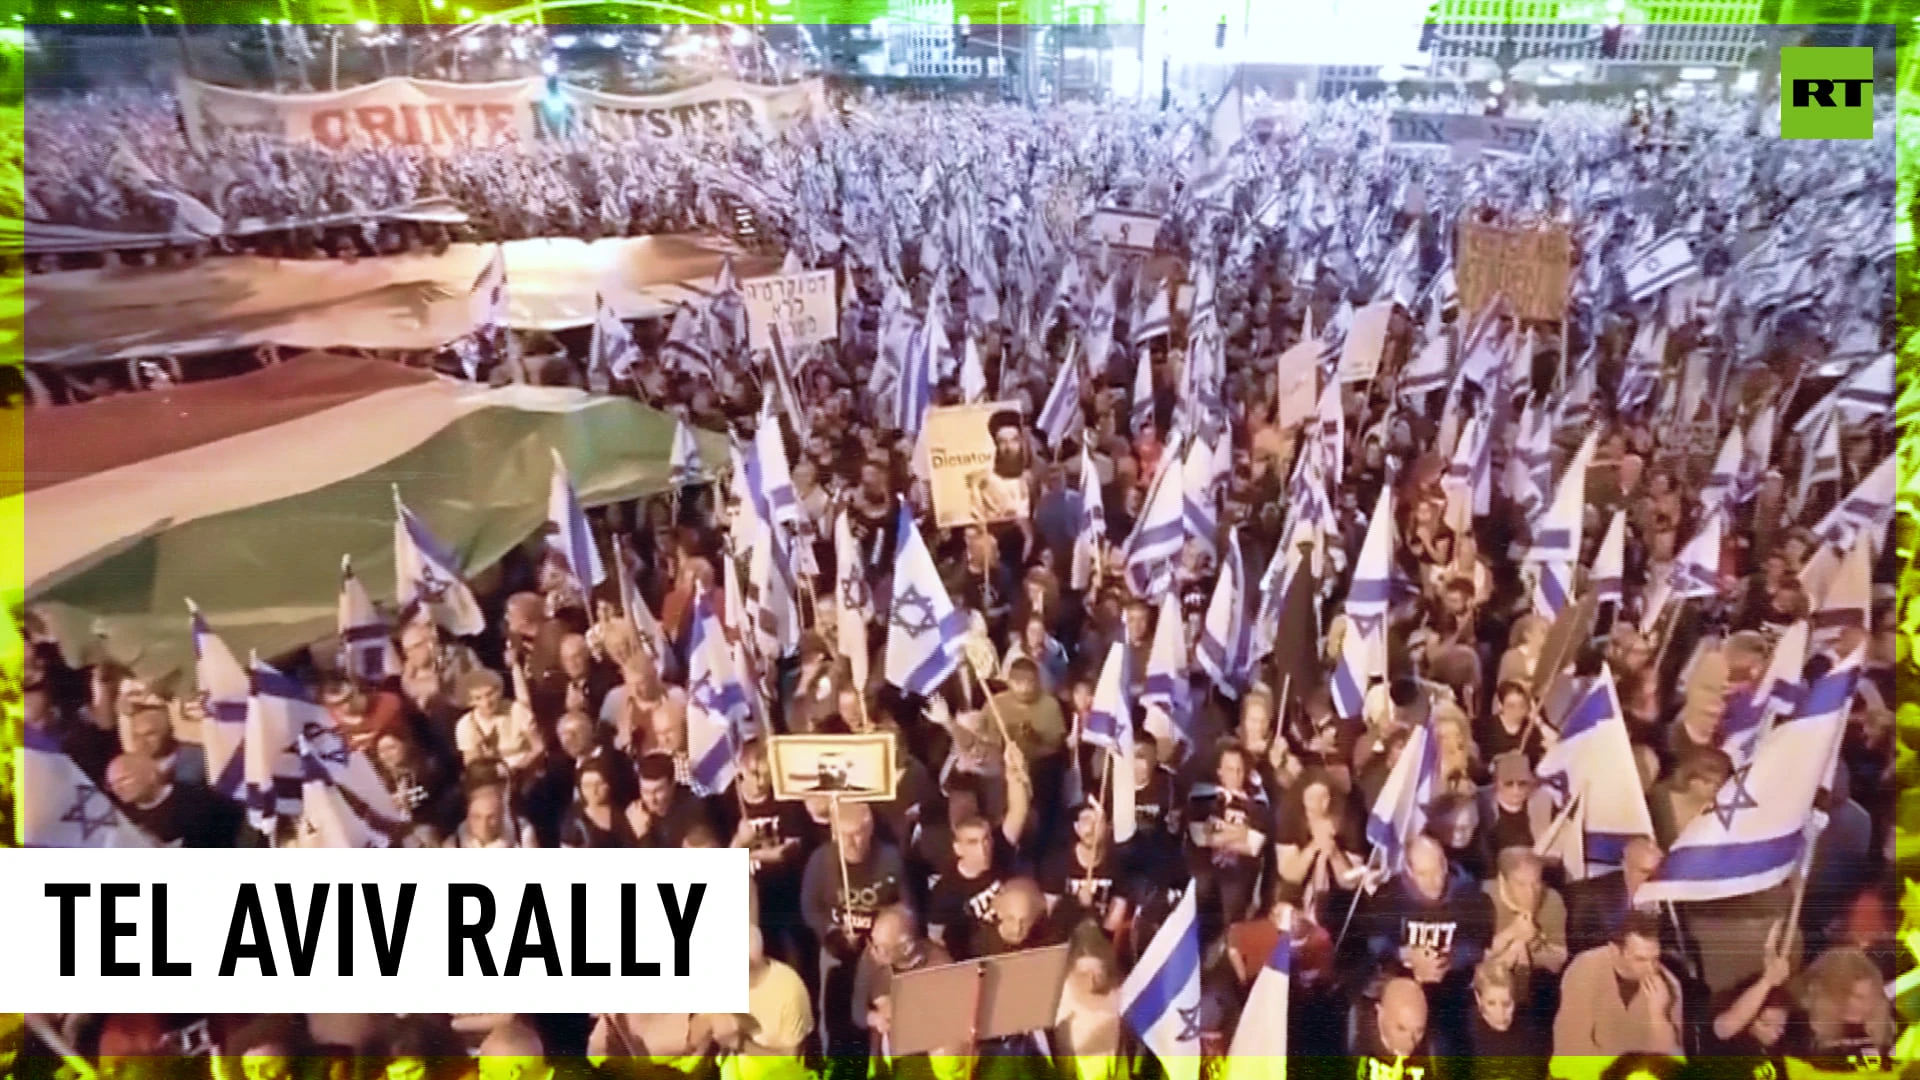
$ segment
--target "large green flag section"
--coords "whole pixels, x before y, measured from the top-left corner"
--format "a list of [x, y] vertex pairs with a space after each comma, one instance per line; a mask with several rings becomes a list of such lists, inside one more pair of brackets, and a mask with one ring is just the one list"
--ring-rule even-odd
[[[186, 602], [190, 597], [238, 655], [277, 656], [334, 634], [343, 554], [377, 601], [392, 599], [394, 489], [471, 574], [479, 573], [543, 527], [557, 448], [585, 505], [594, 507], [666, 489], [675, 419], [627, 399], [591, 396], [578, 390], [515, 387], [487, 390], [437, 379], [340, 403], [236, 436], [231, 431], [247, 428], [245, 409], [290, 412], [286, 397], [198, 410], [228, 436], [64, 482], [108, 491], [118, 483], [179, 483], [188, 489], [166, 495], [166, 517], [105, 540], [95, 516], [76, 509], [73, 521], [88, 520], [87, 542], [59, 554], [72, 561], [30, 583], [26, 599], [74, 660], [104, 652], [151, 680], [192, 673]], [[30, 478], [26, 514], [30, 545], [61, 545], [59, 513], [44, 521], [35, 516], [35, 496], [56, 500], [60, 482], [36, 491]], [[227, 454], [285, 454], [284, 462], [249, 462], [249, 491], [220, 490], [220, 474], [237, 468]], [[407, 425], [403, 452], [370, 463], [354, 456], [395, 432], [375, 425]], [[724, 460], [724, 444], [709, 436], [701, 449], [708, 463]], [[327, 445], [310, 444], [323, 431]]]

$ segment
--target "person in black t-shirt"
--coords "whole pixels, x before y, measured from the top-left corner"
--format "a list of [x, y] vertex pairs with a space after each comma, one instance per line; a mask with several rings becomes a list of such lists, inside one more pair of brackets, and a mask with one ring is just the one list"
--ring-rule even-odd
[[825, 839], [825, 831], [812, 820], [801, 803], [776, 801], [773, 796], [770, 768], [763, 745], [755, 739], [742, 746], [736, 771], [734, 797], [721, 803], [724, 812], [733, 817], [730, 846], [748, 849], [769, 953], [797, 967], [806, 962], [812, 947], [800, 918], [799, 898], [802, 875], [809, 856]]
[[1793, 1002], [1783, 988], [1792, 973], [1788, 961], [1775, 953], [1778, 930], [1768, 945], [1763, 971], [1725, 998], [1716, 1010], [1706, 1051], [1702, 1056], [1703, 1070], [1718, 1080], [1786, 1080], [1788, 1073], [1785, 1049]]
[[1263, 854], [1272, 831], [1268, 808], [1256, 799], [1250, 787], [1252, 772], [1250, 757], [1237, 743], [1222, 747], [1215, 768], [1215, 784], [1194, 786], [1189, 813], [1189, 866], [1201, 891], [1200, 905], [1203, 933], [1239, 921], [1251, 912]]
[[952, 859], [949, 867], [937, 873], [928, 894], [927, 921], [930, 939], [943, 945], [957, 961], [975, 956], [974, 938], [992, 925], [995, 898], [1010, 872], [1010, 859], [1001, 857], [1005, 843], [988, 820], [975, 816], [961, 820], [952, 827]]
[[1072, 812], [1073, 838], [1047, 853], [1041, 860], [1037, 881], [1047, 896], [1056, 925], [1069, 931], [1085, 919], [1099, 923], [1110, 934], [1116, 933], [1128, 912], [1122, 861], [1109, 842], [1106, 816], [1098, 802], [1084, 801]]

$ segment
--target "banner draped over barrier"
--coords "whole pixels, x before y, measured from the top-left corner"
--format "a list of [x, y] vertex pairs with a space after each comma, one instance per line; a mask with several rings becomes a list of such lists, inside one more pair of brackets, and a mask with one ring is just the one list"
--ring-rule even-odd
[[423, 146], [447, 154], [458, 148], [531, 142], [556, 125], [567, 109], [603, 135], [668, 138], [689, 130], [749, 123], [771, 134], [824, 109], [824, 88], [818, 80], [774, 88], [725, 79], [660, 95], [615, 95], [561, 84], [557, 98], [549, 98], [545, 79], [534, 78], [475, 84], [450, 83], [410, 78], [389, 78], [367, 85], [330, 93], [278, 94], [230, 89], [182, 77], [177, 84], [183, 122], [190, 143], [198, 152], [209, 152], [211, 142], [223, 131], [257, 132], [334, 149], [371, 145]]

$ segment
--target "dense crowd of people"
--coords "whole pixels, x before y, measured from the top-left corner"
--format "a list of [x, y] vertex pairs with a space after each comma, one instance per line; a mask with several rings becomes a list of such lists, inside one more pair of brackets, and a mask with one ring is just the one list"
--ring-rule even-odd
[[[382, 681], [355, 679], [333, 640], [286, 661], [380, 775], [404, 822], [381, 839], [398, 846], [748, 849], [756, 901], [747, 1015], [51, 1017], [39, 1040], [121, 1076], [145, 1054], [196, 1054], [177, 1073], [278, 1080], [330, 1056], [397, 1080], [503, 1069], [707, 1076], [820, 1067], [835, 1075], [1193, 1076], [1150, 1052], [1120, 990], [1152, 939], [1191, 900], [1203, 955], [1195, 1050], [1228, 1074], [1248, 1032], [1277, 1027], [1296, 1071], [1365, 1079], [1585, 1077], [1622, 1058], [1636, 1075], [1670, 1075], [1674, 1059], [1738, 1080], [1896, 1069], [1905, 1020], [1887, 988], [1909, 970], [1892, 859], [1917, 725], [1895, 725], [1894, 672], [1905, 661], [1891, 589], [1911, 547], [1874, 478], [1895, 451], [1892, 340], [1892, 142], [1782, 143], [1728, 102], [1536, 108], [1541, 145], [1522, 156], [1406, 154], [1384, 144], [1382, 103], [1345, 101], [1180, 117], [1122, 106], [1049, 108], [868, 101], [785, 134], [684, 148], [580, 142], [434, 158], [241, 144], [209, 157], [187, 152], [165, 98], [76, 103], [29, 132], [29, 216], [118, 215], [102, 130], [224, 215], [320, 212], [449, 193], [507, 235], [673, 231], [722, 225], [721, 206], [744, 204], [797, 263], [843, 270], [839, 338], [776, 362], [747, 352], [735, 294], [682, 310], [613, 377], [758, 462], [592, 515], [602, 549], [629, 566], [593, 589], [538, 536], [494, 568], [470, 568], [487, 629], [462, 638], [403, 612], [390, 628], [399, 663]], [[27, 716], [154, 842], [200, 847], [301, 845], [299, 814], [259, 826], [209, 779], [190, 679], [150, 686], [107, 664], [73, 670], [28, 618]], [[1805, 864], [1769, 889], [1697, 903], [1635, 901], [1739, 794], [1778, 809], [1744, 782], [1788, 721], [1754, 703], [1836, 672], [1856, 673], [1831, 774], [1796, 819], [1819, 820]], [[1065, 944], [1072, 960], [1053, 1027], [935, 1057], [890, 1055], [893, 978], [927, 966]], [[1015, 402], [1030, 514], [938, 531], [915, 443], [927, 408], [969, 401]], [[1522, 320], [1504, 300], [1469, 308], [1454, 238], [1460, 221], [1570, 228], [1573, 270], [1565, 318]], [[888, 732], [899, 751], [894, 797], [874, 804], [776, 800], [769, 736]], [[708, 789], [689, 731], [714, 722], [689, 650], [712, 610], [751, 663], [756, 704], [722, 788]], [[924, 547], [966, 631], [940, 685], [922, 688], [880, 661], [903, 632], [895, 581]], [[1611, 702], [1628, 772], [1605, 775], [1610, 801], [1645, 827], [1603, 836], [1595, 789], [1570, 802], [1566, 776], [1596, 771], [1582, 701]], [[765, 633], [769, 593], [736, 590], [760, 524], [779, 535], [794, 578], [791, 633]], [[1086, 214], [1110, 206], [1160, 218], [1151, 256], [1086, 242]], [[1572, 490], [1567, 593], [1605, 597], [1593, 609], [1545, 597], [1561, 493]], [[1342, 383], [1359, 311], [1392, 304], [1374, 373]], [[1194, 470], [1171, 553], [1148, 551], [1162, 484]], [[1286, 1016], [1247, 1007], [1282, 938], [1292, 944]], [[1692, 272], [1650, 290], [1635, 274], [1640, 255], [1683, 237]], [[768, 516], [769, 423], [793, 510]], [[862, 595], [867, 656], [849, 656], [844, 607]], [[1220, 625], [1245, 627], [1242, 652], [1218, 653]]]

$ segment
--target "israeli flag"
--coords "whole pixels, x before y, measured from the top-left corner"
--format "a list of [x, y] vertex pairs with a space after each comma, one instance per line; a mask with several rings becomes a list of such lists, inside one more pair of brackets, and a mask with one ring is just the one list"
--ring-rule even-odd
[[1396, 875], [1404, 869], [1407, 849], [1412, 839], [1424, 832], [1428, 818], [1428, 808], [1439, 792], [1439, 748], [1430, 723], [1414, 728], [1367, 815], [1364, 833], [1374, 849], [1372, 860]]
[[1870, 421], [1891, 413], [1895, 398], [1895, 354], [1885, 352], [1861, 367], [1839, 389], [1835, 397], [1835, 406], [1849, 420], [1855, 423]]
[[1134, 345], [1138, 348], [1157, 337], [1165, 337], [1170, 334], [1171, 316], [1168, 292], [1163, 282], [1156, 290], [1133, 330]]
[[1200, 1080], [1203, 1057], [1201, 1042], [1201, 947], [1197, 915], [1197, 889], [1191, 883], [1121, 987], [1120, 1008], [1129, 1029], [1157, 1057], [1168, 1080]]
[[1896, 458], [1888, 457], [1820, 521], [1815, 530], [1817, 536], [1830, 543], [1843, 544], [1864, 532], [1872, 545], [1878, 547], [1895, 506], [1897, 487]]
[[604, 296], [596, 296], [596, 309], [590, 351], [589, 374], [621, 380], [630, 379], [633, 369], [640, 359], [640, 351], [630, 331], [606, 302]]
[[1654, 835], [1651, 817], [1637, 780], [1638, 770], [1610, 667], [1606, 665], [1562, 721], [1559, 739], [1536, 766], [1536, 775], [1561, 808], [1580, 798], [1586, 830], [1583, 846], [1588, 874], [1605, 873], [1622, 864], [1627, 843], [1638, 837]]
[[1162, 599], [1148, 658], [1144, 688], [1139, 703], [1150, 711], [1145, 722], [1157, 737], [1170, 738], [1189, 749], [1194, 745], [1192, 689], [1189, 672], [1189, 647], [1187, 642], [1184, 615], [1178, 593], [1170, 590]]
[[1081, 494], [1079, 522], [1072, 553], [1070, 576], [1072, 587], [1083, 591], [1090, 587], [1096, 563], [1100, 558], [1100, 545], [1105, 536], [1106, 525], [1102, 489], [1090, 450], [1083, 444], [1080, 455], [1081, 477]]
[[1056, 450], [1066, 444], [1083, 424], [1081, 405], [1081, 376], [1077, 359], [1070, 357], [1061, 367], [1036, 421], [1037, 430], [1045, 436], [1049, 447]]
[[1157, 474], [1150, 488], [1140, 516], [1126, 544], [1126, 572], [1129, 585], [1136, 596], [1150, 600], [1172, 586], [1174, 565], [1185, 543], [1184, 467], [1179, 438], [1168, 443], [1161, 457]]
[[[1219, 524], [1218, 505], [1220, 455], [1208, 441], [1197, 435], [1189, 443], [1182, 464], [1183, 516], [1186, 540], [1197, 543], [1210, 559], [1218, 559], [1216, 536]], [[1222, 443], [1229, 437], [1225, 431], [1215, 437]]]
[[1720, 592], [1720, 565], [1723, 541], [1724, 515], [1714, 511], [1706, 519], [1698, 531], [1676, 558], [1664, 580], [1655, 583], [1648, 591], [1646, 610], [1642, 614], [1642, 629], [1649, 631], [1653, 629], [1668, 602], [1717, 596]]
[[1114, 840], [1123, 843], [1132, 838], [1136, 827], [1135, 794], [1132, 776], [1135, 730], [1131, 708], [1127, 698], [1128, 675], [1124, 643], [1116, 642], [1110, 646], [1095, 689], [1094, 701], [1082, 729], [1082, 741], [1107, 752], [1106, 769], [1119, 780], [1105, 785], [1112, 794], [1111, 808]]
[[1591, 584], [1595, 592], [1596, 604], [1615, 603], [1617, 612], [1624, 595], [1624, 560], [1626, 515], [1624, 510], [1616, 511], [1602, 540], [1591, 569]]
[[1674, 231], [1643, 245], [1631, 255], [1623, 268], [1623, 275], [1630, 298], [1636, 303], [1654, 296], [1667, 287], [1698, 273], [1698, 268], [1692, 251], [1682, 233]]
[[[289, 792], [288, 780], [292, 779], [291, 794], [297, 799], [306, 782], [316, 777], [341, 790], [378, 820], [393, 825], [405, 824], [407, 817], [398, 809], [371, 761], [348, 743], [328, 709], [312, 699], [299, 681], [256, 661], [251, 672], [252, 693], [248, 704], [249, 742], [256, 728], [284, 747], [273, 767], [273, 791], [284, 796]], [[291, 768], [285, 761], [291, 755]]]
[[157, 846], [154, 840], [124, 817], [102, 785], [96, 785], [60, 747], [57, 737], [43, 728], [28, 725], [23, 728], [19, 780], [22, 843], [27, 847], [78, 848], [149, 848]]
[[1403, 399], [1413, 398], [1445, 388], [1451, 378], [1448, 344], [1444, 335], [1430, 334], [1424, 346], [1401, 374], [1396, 395]]
[[1114, 344], [1113, 333], [1116, 314], [1116, 299], [1115, 292], [1117, 276], [1109, 276], [1097, 295], [1085, 333], [1088, 373], [1097, 380], [1107, 374], [1109, 357]]
[[1744, 433], [1736, 425], [1729, 432], [1717, 456], [1708, 477], [1699, 494], [1699, 504], [1704, 511], [1732, 510], [1738, 505], [1739, 485], [1744, 459]]
[[506, 329], [509, 320], [508, 283], [503, 244], [496, 244], [476, 280], [471, 296], [471, 317], [476, 331], [493, 331]]
[[303, 786], [302, 805], [298, 834], [298, 846], [304, 848], [361, 849], [387, 848], [392, 845], [389, 836], [372, 825], [344, 798], [338, 788], [321, 777], [310, 778]]
[[696, 597], [689, 643], [689, 687], [687, 711], [688, 750], [694, 787], [699, 794], [710, 796], [724, 792], [733, 780], [741, 729], [752, 714], [751, 696], [736, 667], [721, 621], [712, 604], [710, 590]]
[[623, 540], [616, 543], [615, 560], [616, 579], [623, 613], [638, 636], [642, 646], [650, 655], [660, 673], [665, 675], [672, 655], [671, 647], [664, 631], [639, 590], [633, 574], [634, 557]]
[[1770, 404], [1751, 421], [1746, 429], [1737, 498], [1742, 506], [1754, 497], [1771, 463], [1774, 434], [1777, 423], [1777, 406]]
[[937, 304], [931, 304], [926, 317], [905, 352], [905, 365], [900, 374], [896, 390], [893, 420], [896, 429], [902, 432], [918, 432], [927, 410], [931, 407], [939, 347], [944, 340], [944, 330], [939, 326]]
[[1153, 426], [1155, 410], [1153, 375], [1150, 353], [1143, 349], [1136, 356], [1134, 383], [1132, 390], [1129, 423], [1131, 432], [1137, 434]]
[[196, 687], [206, 719], [200, 730], [210, 785], [215, 792], [236, 801], [241, 798], [243, 779], [243, 748], [245, 741], [250, 683], [245, 670], [223, 640], [213, 633], [196, 605], [189, 599], [191, 637], [195, 656]]
[[1839, 749], [1864, 660], [1864, 649], [1857, 650], [1809, 686], [1791, 718], [1779, 720], [1760, 742], [1750, 762], [1737, 767], [1709, 807], [1684, 828], [1652, 880], [1641, 886], [1633, 898], [1636, 903], [1706, 901], [1750, 895], [1785, 881], [1802, 862], [1818, 792], [1826, 784]]
[[[388, 624], [374, 606], [368, 593], [353, 571], [350, 556], [343, 556], [341, 593], [338, 601], [337, 628], [343, 645], [345, 668], [352, 677], [364, 683], [373, 684], [400, 673], [401, 665]], [[242, 673], [229, 652], [227, 659], [236, 674]]]
[[956, 610], [912, 514], [903, 499], [900, 504], [896, 527], [898, 556], [894, 567], [892, 596], [888, 611], [889, 626], [885, 652], [885, 676], [889, 684], [909, 693], [930, 698], [957, 669], [964, 656], [964, 639], [969, 625], [965, 616]]
[[[297, 819], [307, 770], [301, 756], [299, 722], [290, 709], [281, 706], [286, 694], [299, 692], [290, 679], [255, 659], [250, 658], [250, 684], [243, 748], [243, 794], [249, 822], [257, 831], [272, 836], [278, 819]], [[265, 695], [258, 688], [263, 679], [269, 684]]]
[[1250, 602], [1256, 594], [1255, 584], [1248, 580], [1239, 531], [1237, 525], [1228, 532], [1228, 550], [1203, 619], [1200, 637], [1194, 652], [1194, 660], [1227, 698], [1237, 699], [1250, 682], [1255, 664], [1253, 610]]
[[706, 471], [692, 429], [683, 418], [677, 418], [669, 460], [670, 482], [677, 487], [690, 486], [704, 481]]
[[485, 628], [484, 617], [470, 590], [456, 569], [455, 559], [432, 534], [423, 521], [403, 504], [396, 486], [394, 493], [396, 519], [394, 533], [396, 581], [396, 602], [403, 611], [417, 606], [428, 614], [433, 621], [456, 637], [480, 634]]
[[1323, 455], [1321, 463], [1330, 486], [1336, 489], [1341, 485], [1344, 477], [1345, 423], [1344, 406], [1341, 398], [1342, 386], [1338, 380], [1329, 378], [1325, 383], [1318, 401], [1316, 410], [1317, 424]]
[[869, 625], [874, 615], [872, 598], [863, 554], [853, 535], [846, 511], [842, 510], [835, 518], [836, 588], [835, 617], [839, 652], [849, 660], [854, 686], [864, 691], [869, 685], [870, 671]]
[[747, 598], [750, 610], [748, 614], [757, 655], [769, 664], [797, 653], [802, 630], [796, 592], [793, 588], [786, 556], [771, 527], [764, 522], [758, 522], [748, 564]]
[[558, 553], [564, 561], [568, 575], [583, 592], [599, 585], [606, 580], [606, 571], [581, 504], [571, 483], [565, 462], [557, 449], [552, 449], [553, 467], [547, 508], [548, 522], [553, 531], [548, 538], [550, 548]]
[[1586, 479], [1597, 444], [1597, 433], [1588, 433], [1561, 482], [1548, 513], [1542, 521], [1526, 560], [1538, 568], [1533, 602], [1535, 612], [1551, 621], [1559, 616], [1572, 600], [1576, 568], [1582, 557]]
[[798, 526], [802, 517], [792, 479], [779, 419], [769, 406], [763, 408], [755, 432], [751, 453], [745, 456], [745, 477], [756, 514], [773, 527], [784, 551], [786, 546], [784, 529]]
[[1225, 1080], [1286, 1080], [1288, 1068], [1289, 1025], [1294, 913], [1291, 909], [1283, 915], [1276, 944], [1257, 975], [1241, 1012], [1225, 1065]]
[[1857, 540], [1841, 559], [1823, 590], [1819, 593], [1817, 603], [1811, 614], [1813, 646], [1817, 649], [1826, 648], [1849, 628], [1867, 629], [1870, 624], [1872, 601], [1873, 556], [1870, 544]]
[[1804, 620], [1792, 624], [1775, 643], [1767, 671], [1760, 684], [1729, 695], [1721, 722], [1722, 748], [1737, 766], [1750, 762], [1755, 748], [1776, 716], [1788, 713], [1795, 707], [1801, 692], [1804, 670], [1810, 647], [1810, 625]]

